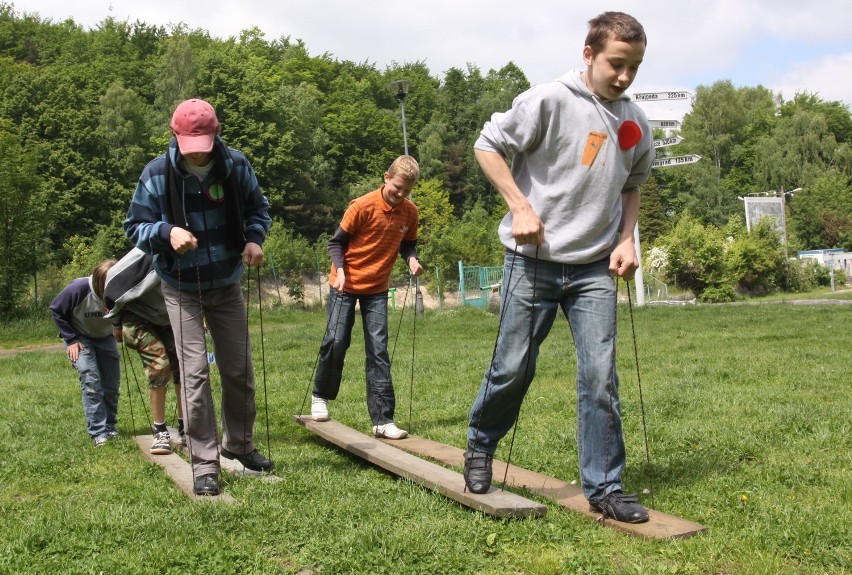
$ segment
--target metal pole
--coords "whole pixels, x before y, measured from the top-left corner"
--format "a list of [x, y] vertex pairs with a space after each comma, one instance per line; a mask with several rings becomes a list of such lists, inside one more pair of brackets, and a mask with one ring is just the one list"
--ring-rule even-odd
[[634, 240], [638, 265], [634, 279], [636, 286], [636, 306], [645, 306], [645, 294], [644, 287], [643, 270], [641, 256], [641, 247], [639, 235], [639, 226], [637, 221], [634, 231]]
[[404, 102], [404, 96], [400, 98], [401, 110], [402, 125], [403, 129], [404, 145], [404, 151], [405, 155], [408, 155], [407, 134], [406, 122]]

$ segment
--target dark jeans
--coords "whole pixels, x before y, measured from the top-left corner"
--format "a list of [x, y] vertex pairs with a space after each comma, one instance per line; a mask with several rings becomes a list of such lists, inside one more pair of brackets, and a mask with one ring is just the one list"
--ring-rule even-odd
[[320, 349], [313, 394], [317, 397], [329, 400], [336, 400], [341, 382], [345, 355], [351, 343], [351, 334], [355, 319], [356, 301], [360, 304], [364, 335], [366, 359], [366, 392], [368, 411], [373, 424], [380, 425], [394, 421], [395, 398], [390, 369], [390, 364], [387, 347], [388, 341], [388, 319], [387, 292], [365, 295], [343, 293], [332, 288], [327, 308], [327, 330]]

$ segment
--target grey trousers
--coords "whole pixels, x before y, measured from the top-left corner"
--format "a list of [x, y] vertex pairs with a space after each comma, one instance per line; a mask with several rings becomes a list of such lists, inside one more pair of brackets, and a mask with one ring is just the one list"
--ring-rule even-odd
[[[253, 427], [256, 415], [254, 371], [251, 359], [245, 304], [239, 284], [200, 292], [179, 290], [163, 282], [162, 290], [173, 330], [180, 367], [185, 428], [195, 477], [220, 471], [217, 425], [207, 352], [215, 352], [216, 364], [221, 377], [221, 392], [222, 446], [238, 455], [253, 452]], [[207, 350], [204, 327], [205, 320], [213, 340], [214, 349]]]

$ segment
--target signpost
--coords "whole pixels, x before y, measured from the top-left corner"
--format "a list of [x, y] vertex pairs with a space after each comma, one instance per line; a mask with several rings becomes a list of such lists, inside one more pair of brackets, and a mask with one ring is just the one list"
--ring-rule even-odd
[[680, 136], [673, 136], [675, 137], [670, 137], [658, 140], [653, 141], [655, 148], [658, 148], [672, 146], [680, 143], [684, 139]]
[[[647, 92], [630, 94], [631, 99], [638, 103], [653, 102], [668, 100], [685, 100], [691, 98], [691, 93], [687, 91], [665, 91], [663, 92]], [[640, 259], [635, 279], [636, 285], [636, 301], [638, 306], [644, 305], [644, 284], [642, 274], [641, 249], [638, 226], [638, 221], [634, 231], [634, 240], [637, 253]], [[698, 161], [702, 158], [697, 155], [666, 157], [654, 160], [651, 168], [657, 168], [690, 164]], [[680, 120], [649, 120], [649, 126], [653, 129], [675, 130], [680, 127]], [[677, 145], [684, 139], [680, 136], [672, 136], [653, 141], [655, 149]]]
[[694, 154], [690, 155], [680, 156], [662, 158], [654, 160], [652, 164], [652, 168], [656, 168], [690, 164], [698, 162], [701, 158], [701, 156]]
[[680, 100], [683, 99], [687, 99], [691, 97], [690, 91], [667, 91], [665, 92], [655, 92], [635, 93], [630, 95], [631, 99], [638, 102], [642, 101]]
[[677, 129], [680, 125], [680, 120], [648, 120], [650, 128], [673, 129]]

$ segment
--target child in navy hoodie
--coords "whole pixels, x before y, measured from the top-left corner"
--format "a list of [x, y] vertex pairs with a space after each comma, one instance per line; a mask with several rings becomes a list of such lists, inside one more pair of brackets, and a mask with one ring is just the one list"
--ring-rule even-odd
[[99, 286], [98, 292], [102, 293], [108, 270], [115, 264], [115, 260], [106, 260], [98, 265], [91, 276], [72, 280], [52, 301], [50, 308], [53, 319], [65, 344], [67, 356], [79, 374], [82, 394], [82, 400], [88, 432], [95, 447], [103, 446], [110, 437], [118, 435], [116, 427], [120, 385], [120, 358], [115, 340], [112, 335], [112, 322], [104, 317], [105, 312], [103, 302], [96, 295], [95, 286]]

